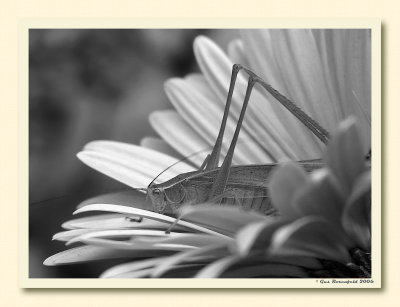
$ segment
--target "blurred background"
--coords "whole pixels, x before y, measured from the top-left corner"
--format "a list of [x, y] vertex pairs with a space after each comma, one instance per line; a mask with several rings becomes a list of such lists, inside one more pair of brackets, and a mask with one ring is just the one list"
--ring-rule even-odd
[[46, 267], [41, 264], [49, 256], [66, 249], [63, 243], [51, 241], [53, 234], [60, 231], [62, 222], [70, 219], [77, 204], [93, 196], [127, 187], [87, 167], [76, 158], [76, 154], [87, 143], [93, 140], [106, 139], [138, 144], [144, 136], [157, 136], [148, 123], [148, 115], [154, 110], [172, 108], [163, 90], [165, 80], [172, 77], [181, 77], [190, 72], [198, 71], [192, 48], [193, 39], [198, 35], [206, 35], [216, 41], [225, 51], [229, 41], [239, 36], [236, 30], [186, 30], [182, 29], [160, 30], [104, 30], [100, 29], [70, 30], [56, 30], [34, 29], [29, 34], [29, 224], [30, 278], [75, 278], [96, 277], [109, 266], [111, 262], [54, 267]]

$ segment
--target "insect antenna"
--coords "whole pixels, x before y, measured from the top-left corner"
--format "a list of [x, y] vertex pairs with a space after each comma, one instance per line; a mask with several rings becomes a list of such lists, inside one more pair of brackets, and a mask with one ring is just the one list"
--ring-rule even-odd
[[155, 180], [165, 172], [171, 168], [179, 163], [183, 162], [187, 160], [192, 157], [196, 156], [198, 154], [202, 153], [207, 150], [209, 149], [209, 147], [204, 149], [203, 149], [193, 153], [187, 156], [180, 159], [174, 163], [169, 166], [158, 174], [150, 183], [149, 186], [153, 184]]
[[[149, 186], [154, 183], [155, 180], [165, 172], [169, 169], [176, 165], [189, 159], [201, 153], [203, 153], [212, 148], [212, 146], [208, 146], [208, 147], [195, 152], [191, 154], [180, 159], [172, 164], [162, 171], [150, 182]], [[207, 164], [209, 161], [211, 155], [209, 154], [206, 159], [200, 167], [200, 170], [204, 169]], [[245, 140], [247, 141], [241, 141], [237, 143], [244, 144], [250, 142], [252, 142], [253, 141]]]

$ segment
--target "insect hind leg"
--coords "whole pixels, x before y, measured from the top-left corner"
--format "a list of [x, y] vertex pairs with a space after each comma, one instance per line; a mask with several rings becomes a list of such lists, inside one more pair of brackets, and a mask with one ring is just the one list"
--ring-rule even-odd
[[243, 120], [253, 87], [258, 83], [265, 89], [279, 102], [295, 116], [320, 139], [323, 143], [327, 143], [329, 139], [329, 132], [326, 130], [291, 101], [268, 84], [253, 72], [241, 65], [236, 64], [233, 66], [231, 80], [228, 94], [226, 107], [225, 105], [224, 115], [218, 137], [212, 153], [205, 169], [216, 168], [218, 163], [217, 160], [220, 154], [220, 148], [232, 98], [234, 88], [238, 72], [242, 69], [249, 75], [247, 89], [238, 121], [230, 146], [223, 162], [217, 174], [208, 197], [209, 201], [214, 199], [219, 195], [223, 195], [228, 181], [231, 166], [234, 152], [236, 146]]
[[243, 71], [245, 71], [248, 75], [254, 79], [255, 83], [259, 84], [268, 92], [293, 115], [297, 118], [318, 138], [325, 144], [327, 144], [330, 137], [329, 132], [302, 110], [293, 102], [283, 95], [269, 84], [264, 81], [261, 77], [257, 76], [254, 72], [249, 69], [242, 66]]

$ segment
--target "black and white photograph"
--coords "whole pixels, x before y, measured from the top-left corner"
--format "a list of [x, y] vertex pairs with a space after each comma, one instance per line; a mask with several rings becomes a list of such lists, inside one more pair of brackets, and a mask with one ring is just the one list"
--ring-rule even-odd
[[371, 28], [308, 28], [182, 29], [30, 28], [29, 36], [29, 279], [161, 279], [165, 278], [188, 279], [207, 278], [218, 279], [306, 279], [373, 282], [375, 253], [372, 247], [381, 230], [374, 227], [372, 212], [380, 212], [381, 203], [372, 201], [372, 105], [381, 103], [372, 101], [372, 42], [374, 38]]

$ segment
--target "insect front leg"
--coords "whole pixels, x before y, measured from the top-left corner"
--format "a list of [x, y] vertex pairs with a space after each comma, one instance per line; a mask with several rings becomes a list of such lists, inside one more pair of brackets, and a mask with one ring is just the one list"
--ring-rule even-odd
[[126, 220], [130, 222], [132, 222], [141, 223], [143, 221], [143, 217], [134, 218], [132, 217], [126, 216], [125, 219]]

